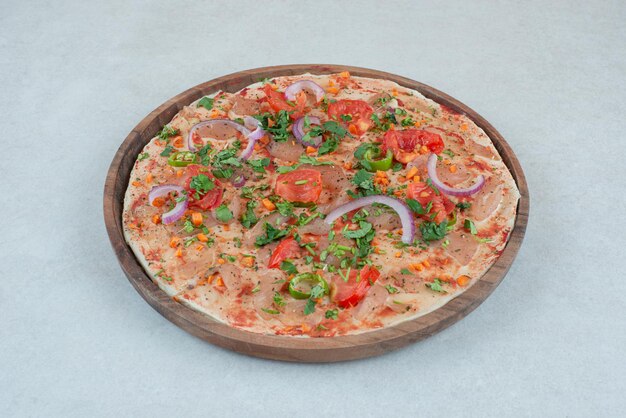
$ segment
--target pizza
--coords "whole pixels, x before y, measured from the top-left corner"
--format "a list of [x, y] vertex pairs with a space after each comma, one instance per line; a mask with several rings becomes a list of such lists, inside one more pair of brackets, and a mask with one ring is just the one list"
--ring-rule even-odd
[[154, 283], [176, 301], [233, 327], [255, 333], [309, 337], [326, 337], [355, 334], [391, 326], [432, 312], [471, 287], [501, 255], [514, 225], [519, 192], [513, 178], [489, 137], [471, 119], [390, 80], [357, 77], [344, 72], [326, 75], [305, 74], [264, 79], [235, 92], [217, 91], [182, 108], [144, 148], [135, 161], [124, 200], [123, 227], [126, 241]]

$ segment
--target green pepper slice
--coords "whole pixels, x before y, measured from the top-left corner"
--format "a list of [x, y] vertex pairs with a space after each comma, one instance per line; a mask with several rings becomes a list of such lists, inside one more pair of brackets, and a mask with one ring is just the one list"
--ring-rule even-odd
[[289, 284], [289, 294], [296, 299], [308, 299], [311, 295], [310, 291], [303, 291], [298, 289], [297, 286], [301, 283], [307, 283], [311, 289], [315, 286], [318, 285], [323, 288], [324, 294], [329, 294], [329, 285], [320, 275], [311, 273], [301, 273], [292, 278]]
[[385, 157], [381, 159], [376, 159], [379, 157], [379, 153], [377, 153], [372, 149], [368, 149], [365, 153], [363, 157], [365, 161], [367, 161], [368, 170], [372, 172], [379, 171], [385, 171], [389, 170], [392, 166], [393, 158], [393, 154], [391, 150], [387, 150]]
[[175, 167], [184, 167], [194, 163], [196, 159], [196, 154], [192, 152], [186, 151], [176, 152], [171, 154], [168, 159], [168, 164]]

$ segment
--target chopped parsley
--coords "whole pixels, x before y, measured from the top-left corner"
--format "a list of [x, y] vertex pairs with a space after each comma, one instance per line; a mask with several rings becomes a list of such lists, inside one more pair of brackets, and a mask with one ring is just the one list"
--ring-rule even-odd
[[292, 262], [288, 260], [285, 260], [281, 262], [280, 267], [281, 270], [288, 274], [298, 274], [298, 271], [296, 267]]
[[192, 176], [190, 184], [190, 188], [196, 191], [194, 195], [195, 199], [200, 199], [200, 194], [204, 195], [209, 191], [215, 188], [215, 184], [212, 179], [210, 179], [207, 175], [203, 174], [199, 174], [196, 176]]
[[432, 208], [433, 202], [431, 201], [427, 204], [425, 208], [423, 207], [419, 201], [410, 198], [405, 200], [410, 209], [414, 212], [419, 215], [425, 215], [429, 213]]
[[162, 129], [157, 135], [161, 140], [168, 141], [169, 138], [178, 134], [179, 130], [173, 128], [168, 125], [165, 125]]
[[390, 294], [394, 294], [399, 292], [400, 291], [396, 288], [390, 285], [386, 285], [385, 288], [388, 292]]
[[284, 299], [280, 293], [276, 292], [275, 293], [273, 297], [273, 301], [276, 306], [281, 307], [286, 305], [286, 302], [284, 302]]
[[138, 159], [138, 161], [142, 161], [150, 157], [149, 153], [147, 152], [143, 152], [145, 153], [139, 154]]
[[471, 207], [471, 203], [469, 202], [460, 202], [456, 204], [456, 207], [463, 211], [470, 208]]
[[325, 313], [325, 317], [326, 319], [330, 319], [337, 320], [338, 318], [338, 309], [333, 309], [331, 310], [327, 310]]
[[274, 241], [284, 237], [289, 233], [290, 229], [286, 229], [282, 230], [273, 226], [270, 223], [266, 222], [264, 224], [265, 235], [258, 236], [255, 241], [256, 245], [260, 247], [268, 244]]
[[162, 152], [161, 151], [160, 156], [167, 157], [169, 157], [173, 151], [175, 149], [170, 145], [166, 145], [166, 146]]
[[263, 159], [253, 160], [248, 160], [247, 162], [252, 168], [254, 172], [261, 173], [266, 173], [266, 172], [265, 168], [269, 166], [270, 162], [270, 158], [261, 158]]
[[258, 218], [253, 210], [258, 206], [258, 200], [251, 200], [246, 203], [246, 210], [241, 217], [240, 221], [244, 227], [249, 229], [253, 226], [258, 222]]
[[423, 237], [424, 241], [433, 241], [440, 240], [444, 238], [447, 230], [447, 220], [443, 220], [440, 224], [430, 221], [426, 221], [421, 223], [419, 227]]
[[198, 102], [197, 107], [203, 107], [208, 110], [210, 110], [213, 108], [214, 102], [214, 98], [206, 97], [204, 97]]
[[426, 283], [425, 285], [435, 292], [444, 293], [448, 293], [443, 289], [442, 284], [442, 282], [437, 278], [436, 277], [432, 283]]
[[469, 219], [465, 219], [464, 224], [464, 228], [468, 231], [473, 235], [475, 235], [477, 234], [477, 230], [475, 225], [473, 221]]
[[442, 152], [442, 153], [447, 155], [451, 158], [454, 158], [455, 155], [451, 150], [447, 149], [443, 151]]
[[[268, 112], [255, 116], [254, 116], [261, 124], [264, 130], [272, 135], [274, 141], [280, 142], [284, 142], [288, 140], [290, 133], [288, 129], [290, 124], [289, 112], [281, 109], [275, 116]], [[273, 123], [270, 128], [270, 119]]]
[[359, 221], [359, 225], [360, 229], [354, 230], [346, 230], [341, 233], [347, 238], [353, 238], [351, 239], [361, 238], [365, 237], [372, 229], [372, 224], [368, 222], [364, 221]]
[[294, 207], [293, 203], [286, 201], [282, 201], [284, 202], [276, 202], [275, 205], [278, 211], [282, 216], [289, 217], [295, 216], [293, 211]]
[[222, 204], [216, 209], [215, 214], [217, 219], [222, 222], [227, 222], [233, 218], [233, 214], [231, 210], [225, 205], [227, 204]]
[[406, 268], [402, 268], [400, 272], [402, 273], [400, 274], [407, 275], [413, 275], [413, 273], [409, 270]]

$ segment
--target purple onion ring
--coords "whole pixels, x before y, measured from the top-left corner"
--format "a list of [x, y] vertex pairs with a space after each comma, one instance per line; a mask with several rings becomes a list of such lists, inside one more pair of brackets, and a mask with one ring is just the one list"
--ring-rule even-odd
[[297, 119], [293, 125], [293, 133], [297, 141], [301, 144], [305, 146], [311, 146], [317, 148], [321, 145], [322, 141], [322, 136], [311, 137], [307, 140], [303, 141], [303, 137], [306, 135], [304, 131], [305, 118], [309, 117], [308, 118], [311, 125], [321, 125], [320, 119], [314, 116], [306, 116]]
[[197, 151], [197, 150], [193, 143], [193, 134], [199, 129], [220, 123], [227, 125], [237, 130], [247, 137], [251, 134], [250, 130], [244, 126], [236, 122], [229, 119], [214, 119], [202, 122], [195, 125], [191, 128], [187, 137], [187, 147], [189, 151], [193, 152]]
[[433, 184], [442, 192], [447, 195], [456, 196], [469, 196], [479, 191], [485, 185], [485, 179], [483, 175], [478, 176], [475, 184], [467, 188], [454, 188], [447, 185], [439, 179], [436, 171], [437, 155], [433, 153], [429, 156], [427, 164], [428, 174]]
[[373, 195], [362, 197], [340, 206], [329, 213], [325, 218], [325, 222], [330, 225], [337, 219], [347, 213], [352, 211], [374, 203], [386, 205], [393, 209], [399, 216], [401, 221], [403, 232], [401, 240], [406, 244], [411, 244], [415, 236], [415, 224], [413, 219], [413, 215], [409, 207], [403, 202], [397, 199], [388, 196], [380, 195]]
[[325, 90], [320, 86], [316, 83], [310, 80], [302, 80], [293, 83], [286, 88], [284, 93], [286, 98], [291, 101], [295, 101], [297, 94], [304, 90], [310, 91], [311, 93], [315, 94], [317, 102], [320, 102], [323, 98], [325, 94]]
[[[156, 198], [167, 195], [172, 192], [176, 192], [181, 196], [184, 189], [180, 186], [171, 184], [167, 184], [163, 185], [155, 186], [150, 190], [148, 197], [149, 202], [152, 206]], [[169, 224], [175, 222], [183, 216], [188, 206], [187, 198], [185, 196], [185, 199], [177, 203], [173, 209], [163, 214], [161, 218], [163, 224]]]

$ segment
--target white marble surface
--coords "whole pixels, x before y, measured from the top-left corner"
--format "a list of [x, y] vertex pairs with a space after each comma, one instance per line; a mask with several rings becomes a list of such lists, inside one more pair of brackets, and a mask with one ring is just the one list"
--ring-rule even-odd
[[[0, 71], [3, 161], [0, 188], [3, 209], [0, 224], [0, 415], [5, 416], [425, 416], [623, 416], [626, 406], [625, 197], [626, 30], [625, 2], [442, 2], [222, 1], [153, 2], [17, 1], [0, 1]], [[193, 85], [234, 71], [266, 65], [310, 62], [342, 63], [386, 70], [425, 82], [462, 100], [490, 120], [510, 142], [526, 172], [532, 197], [530, 222], [524, 246], [505, 281], [484, 304], [460, 323], [426, 341], [383, 356], [362, 361], [324, 365], [289, 364], [246, 357], [214, 347], [183, 332], [156, 313], [135, 292], [120, 270], [105, 233], [102, 215], [102, 193], [106, 170], [119, 144], [140, 119], [163, 101]]]

